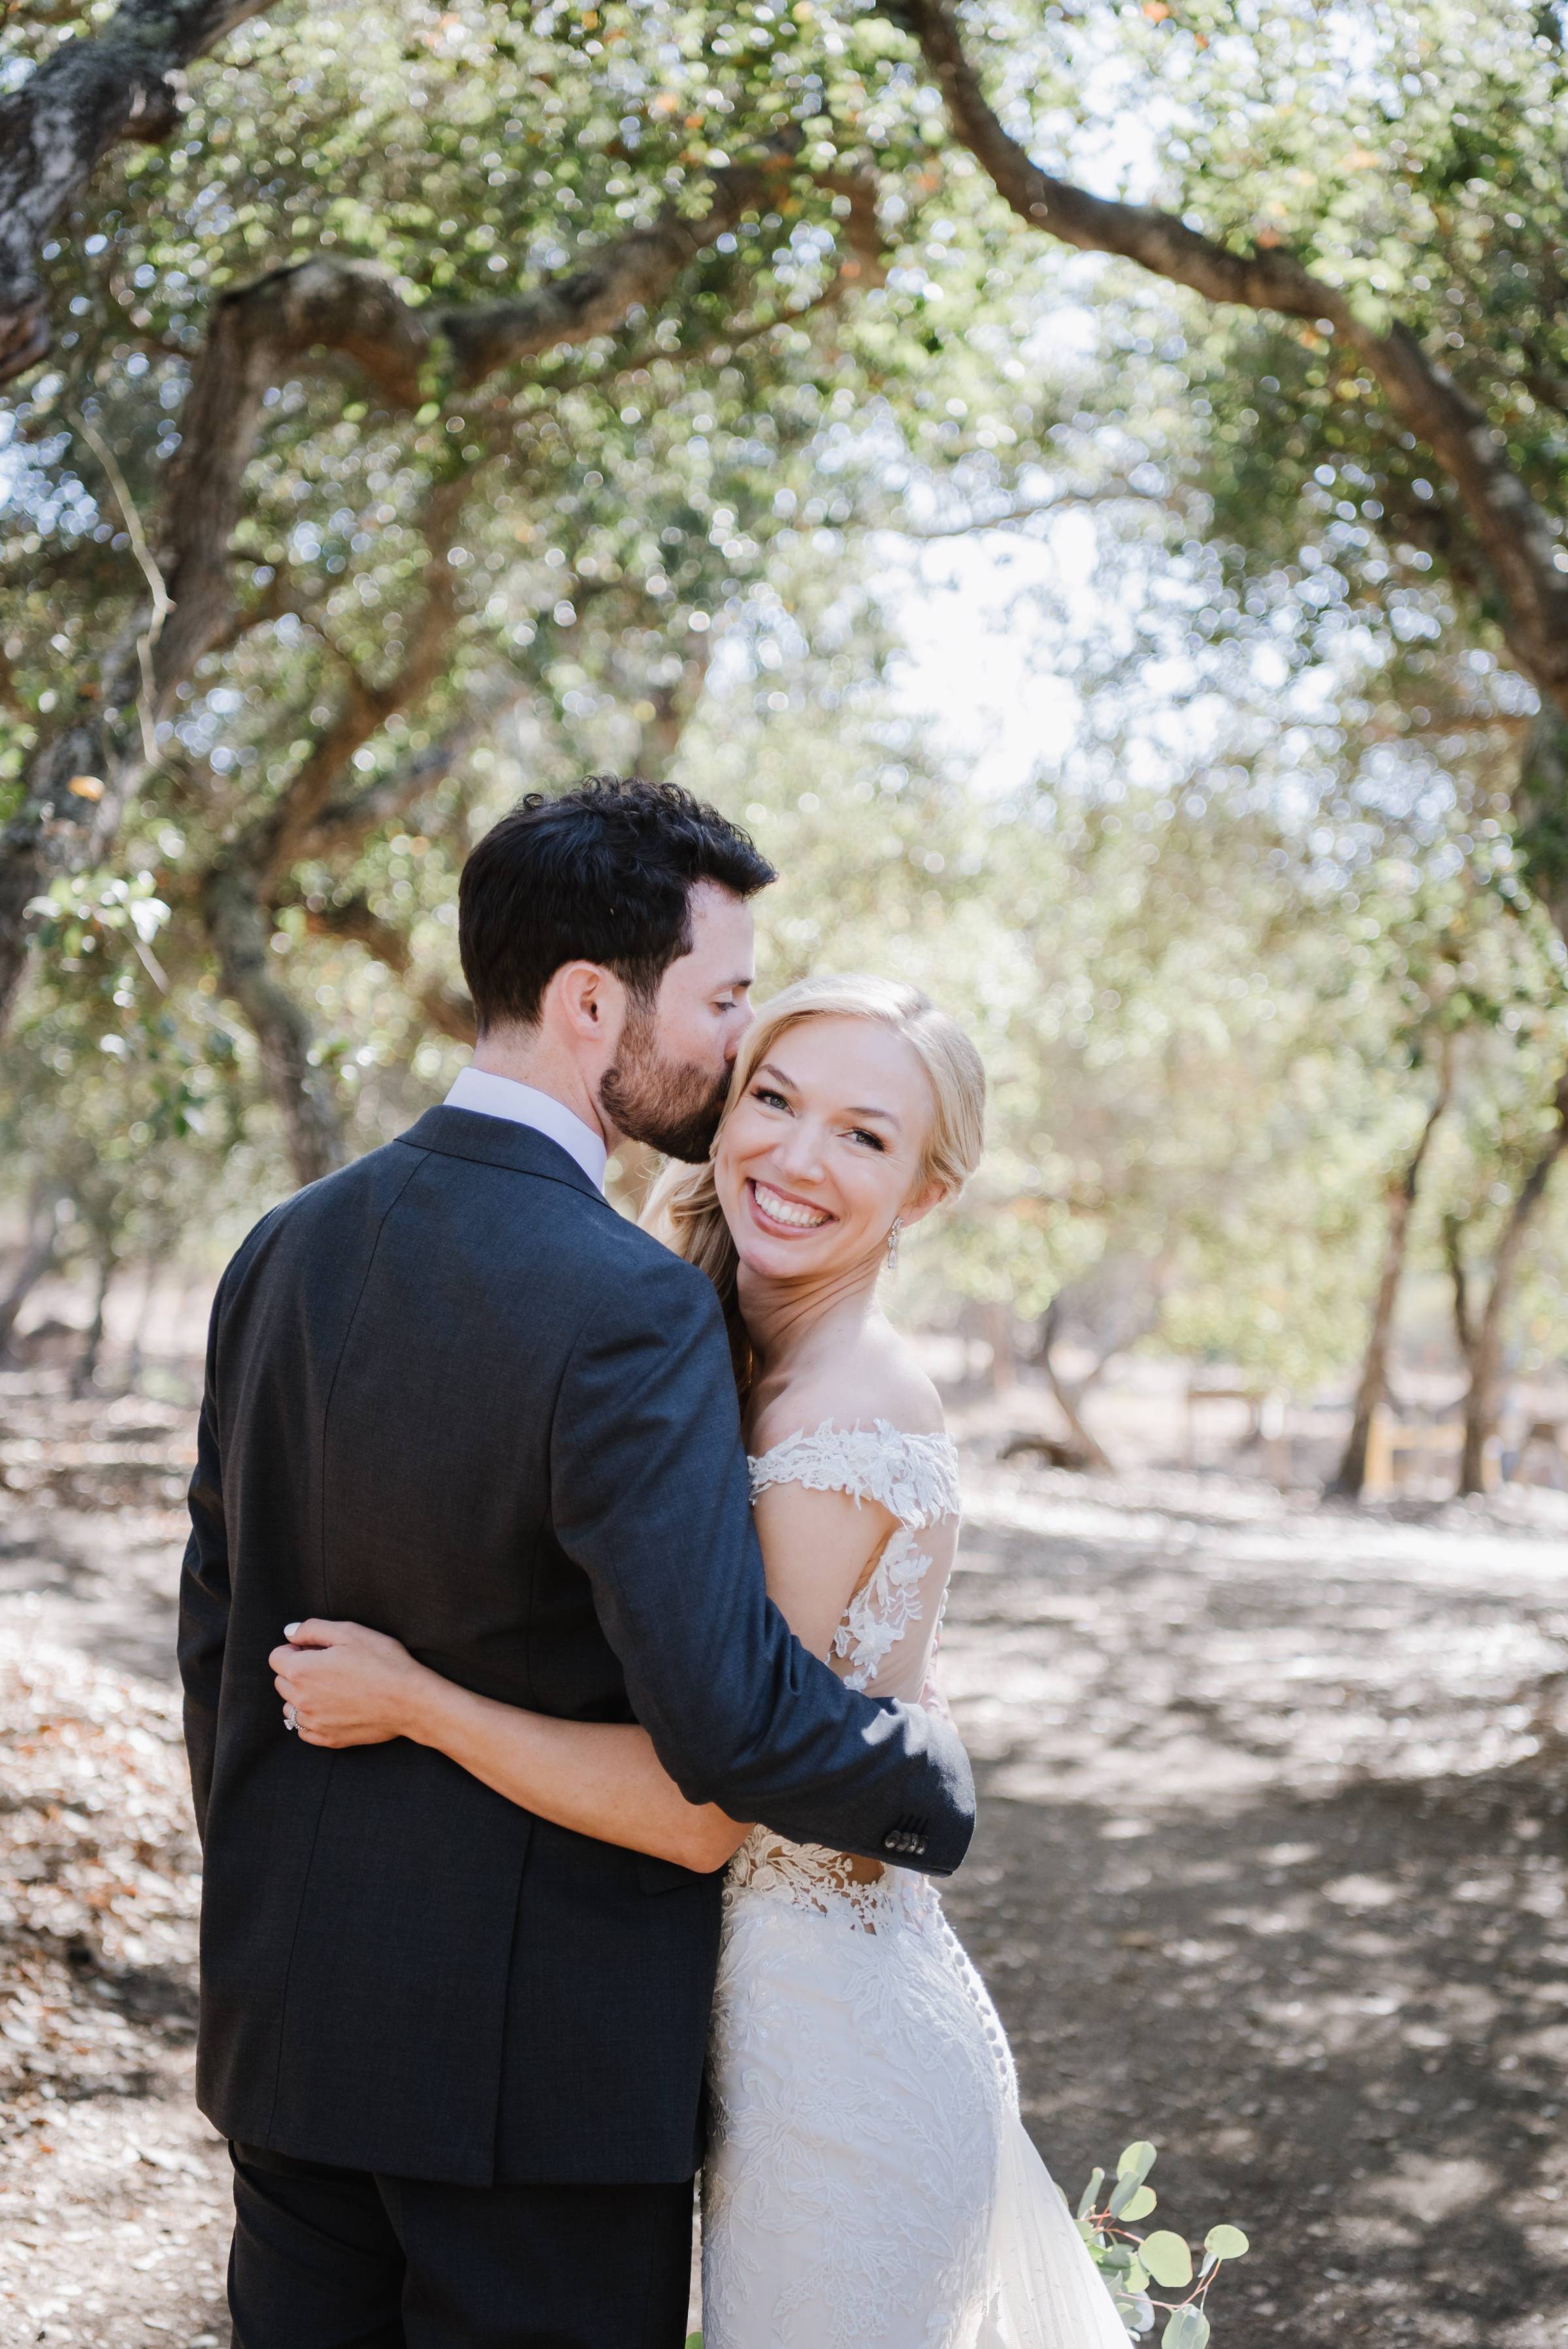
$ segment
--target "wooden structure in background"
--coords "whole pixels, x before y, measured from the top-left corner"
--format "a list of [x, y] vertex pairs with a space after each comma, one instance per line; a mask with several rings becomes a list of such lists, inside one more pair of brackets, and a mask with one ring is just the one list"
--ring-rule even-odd
[[[1386, 1406], [1379, 1406], [1373, 1415], [1368, 1442], [1364, 1495], [1367, 1499], [1388, 1498], [1403, 1487], [1408, 1463], [1429, 1463], [1439, 1473], [1449, 1472], [1456, 1484], [1464, 1438], [1463, 1420], [1406, 1423], [1396, 1420]], [[1501, 1446], [1495, 1436], [1488, 1441], [1483, 1461], [1483, 1489], [1495, 1490], [1501, 1482]]]
[[1262, 1446], [1265, 1474], [1283, 1491], [1292, 1482], [1292, 1457], [1290, 1439], [1285, 1428], [1285, 1398], [1276, 1391], [1248, 1384], [1233, 1384], [1190, 1380], [1186, 1392], [1186, 1464], [1190, 1468], [1198, 1465], [1198, 1430], [1201, 1407], [1216, 1402], [1240, 1402], [1248, 1406], [1248, 1427], [1237, 1450], [1245, 1450], [1256, 1443]]

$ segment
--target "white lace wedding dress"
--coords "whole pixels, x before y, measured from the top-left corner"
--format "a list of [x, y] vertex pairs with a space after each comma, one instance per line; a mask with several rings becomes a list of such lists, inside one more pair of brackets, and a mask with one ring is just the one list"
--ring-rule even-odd
[[[925, 1878], [892, 1867], [864, 1881], [864, 1865], [756, 1827], [730, 1865], [710, 2058], [712, 2127], [703, 2184], [704, 2349], [1127, 2349], [1128, 2336], [1019, 2116], [1016, 2075], [1001, 2022]], [[918, 1699], [925, 1686], [956, 1545], [959, 1503], [954, 1450], [946, 1436], [908, 1435], [880, 1421], [869, 1429], [826, 1426], [793, 1436], [751, 1462], [753, 1493], [789, 1481], [880, 1502], [899, 1523], [835, 1635], [834, 1662], [850, 1685], [880, 1695]]]

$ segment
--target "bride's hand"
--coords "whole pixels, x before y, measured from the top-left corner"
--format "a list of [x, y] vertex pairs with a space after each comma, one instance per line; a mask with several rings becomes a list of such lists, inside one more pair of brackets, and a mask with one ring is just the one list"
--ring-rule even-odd
[[304, 1743], [337, 1749], [418, 1734], [420, 1695], [432, 1676], [397, 1640], [356, 1623], [313, 1619], [286, 1627], [286, 1640], [268, 1656], [279, 1695], [292, 1711], [292, 1724]]

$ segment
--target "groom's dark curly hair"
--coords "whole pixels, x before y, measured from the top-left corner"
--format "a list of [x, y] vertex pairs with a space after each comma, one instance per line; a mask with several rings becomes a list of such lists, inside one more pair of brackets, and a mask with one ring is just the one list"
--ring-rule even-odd
[[748, 836], [709, 806], [673, 785], [601, 773], [556, 797], [532, 792], [480, 839], [465, 863], [459, 887], [460, 957], [480, 1033], [498, 1025], [535, 1023], [549, 980], [565, 963], [584, 959], [612, 968], [639, 1002], [651, 1003], [665, 969], [691, 948], [689, 898], [693, 886], [707, 880], [746, 900], [778, 876]]

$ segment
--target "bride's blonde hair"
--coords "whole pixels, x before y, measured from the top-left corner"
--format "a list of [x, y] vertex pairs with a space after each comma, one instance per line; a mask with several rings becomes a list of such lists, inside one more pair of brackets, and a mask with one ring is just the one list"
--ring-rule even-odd
[[[985, 1077], [978, 1051], [958, 1025], [913, 986], [866, 975], [810, 977], [787, 988], [764, 1006], [740, 1043], [718, 1133], [748, 1090], [757, 1066], [788, 1030], [813, 1018], [853, 1018], [875, 1022], [903, 1037], [919, 1058], [930, 1085], [934, 1110], [921, 1158], [922, 1183], [938, 1185], [945, 1201], [956, 1196], [976, 1167], [983, 1151]], [[750, 1350], [737, 1306], [737, 1249], [718, 1201], [711, 1154], [701, 1166], [672, 1164], [656, 1179], [640, 1220], [677, 1254], [697, 1266], [712, 1280], [724, 1309], [741, 1392], [750, 1383]]]

